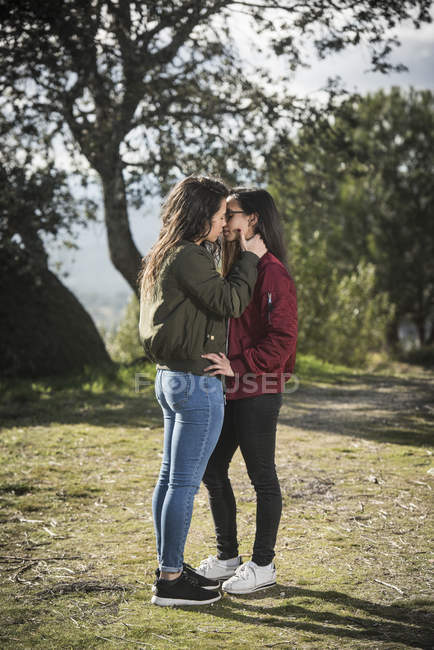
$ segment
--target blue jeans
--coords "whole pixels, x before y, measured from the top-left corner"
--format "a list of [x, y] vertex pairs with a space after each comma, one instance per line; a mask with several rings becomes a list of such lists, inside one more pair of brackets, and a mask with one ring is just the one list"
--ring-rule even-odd
[[164, 415], [164, 442], [162, 463], [159, 478], [154, 491], [152, 505], [158, 560], [161, 571], [176, 572], [181, 570], [183, 565], [183, 553], [192, 515], [194, 497], [198, 490], [207, 464], [219, 437], [224, 417], [224, 404], [222, 383], [218, 378], [168, 370], [158, 370], [155, 385], [155, 392]]

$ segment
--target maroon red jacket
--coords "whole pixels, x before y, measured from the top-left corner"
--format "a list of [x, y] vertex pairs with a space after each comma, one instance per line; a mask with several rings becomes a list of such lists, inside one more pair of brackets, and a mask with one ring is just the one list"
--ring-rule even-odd
[[252, 299], [248, 306], [240, 318], [233, 318], [229, 321], [228, 344], [228, 355], [235, 377], [225, 377], [227, 399], [238, 399], [262, 394], [283, 392], [285, 383], [290, 377], [295, 366], [297, 331], [297, 302], [295, 285], [290, 275], [284, 266], [275, 256], [268, 252], [263, 256], [258, 264], [258, 276]]

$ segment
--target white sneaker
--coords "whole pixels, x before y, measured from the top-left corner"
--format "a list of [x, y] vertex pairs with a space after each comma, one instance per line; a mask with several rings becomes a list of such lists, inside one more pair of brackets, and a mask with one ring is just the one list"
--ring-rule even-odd
[[237, 561], [235, 564], [235, 560], [229, 560], [230, 564], [225, 560], [220, 560], [215, 556], [210, 556], [206, 559], [201, 561], [199, 567], [195, 568], [195, 572], [211, 580], [225, 580], [234, 575], [236, 571], [241, 564], [241, 559], [239, 555], [236, 559]]
[[237, 568], [234, 575], [222, 584], [222, 588], [225, 592], [233, 594], [246, 594], [270, 587], [276, 584], [276, 570], [273, 562], [265, 566], [259, 566], [252, 561], [248, 561]]

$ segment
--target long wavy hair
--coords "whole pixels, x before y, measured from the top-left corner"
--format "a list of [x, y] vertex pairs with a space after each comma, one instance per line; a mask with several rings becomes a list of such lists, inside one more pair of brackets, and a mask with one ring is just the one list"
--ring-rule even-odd
[[[258, 221], [255, 227], [255, 232], [260, 234], [268, 250], [289, 270], [288, 262], [281, 219], [273, 198], [266, 190], [253, 188], [237, 187], [230, 190], [229, 194], [229, 198], [235, 198], [239, 202], [244, 213], [248, 215], [253, 214], [257, 215]], [[233, 242], [223, 242], [222, 253], [222, 267], [223, 275], [226, 276], [229, 272], [240, 253], [239, 241]]]
[[[176, 184], [172, 189], [163, 203], [161, 216], [162, 226], [158, 239], [148, 254], [142, 261], [142, 266], [138, 279], [141, 292], [150, 292], [153, 288], [167, 254], [183, 240], [194, 242], [208, 235], [212, 227], [212, 217], [219, 210], [222, 199], [226, 198], [229, 192], [227, 187], [219, 180], [204, 176], [189, 176]], [[219, 242], [211, 247], [213, 253], [217, 253], [220, 246]]]

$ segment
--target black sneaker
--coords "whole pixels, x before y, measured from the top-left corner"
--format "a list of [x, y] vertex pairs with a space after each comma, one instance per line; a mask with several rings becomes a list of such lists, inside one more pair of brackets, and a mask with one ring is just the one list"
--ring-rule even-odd
[[209, 591], [199, 586], [196, 575], [183, 570], [182, 574], [174, 580], [166, 580], [158, 579], [155, 584], [155, 593], [151, 599], [151, 603], [160, 606], [173, 606], [206, 605], [217, 601], [221, 598], [221, 594], [217, 591]]
[[[193, 574], [197, 580], [199, 586], [204, 589], [211, 590], [218, 590], [220, 586], [220, 581], [215, 579], [210, 579], [197, 573], [189, 564], [183, 563], [183, 567], [184, 571], [188, 574]], [[158, 567], [155, 572], [156, 580], [160, 580], [160, 570]], [[155, 591], [154, 587], [151, 591]]]

